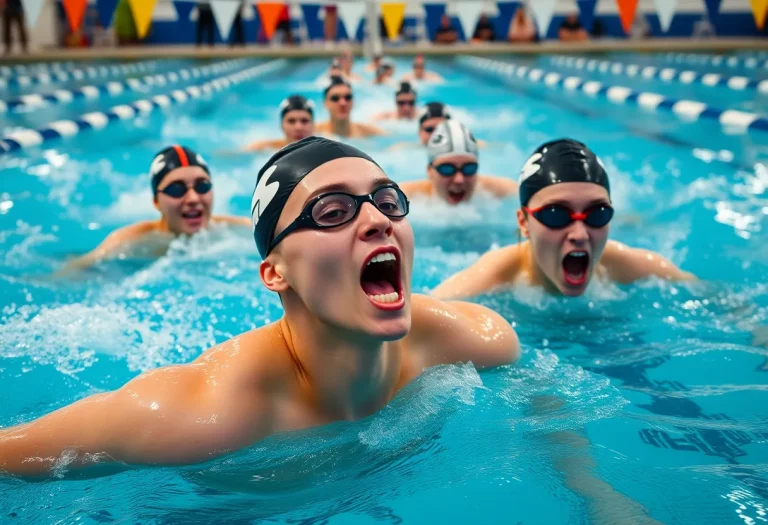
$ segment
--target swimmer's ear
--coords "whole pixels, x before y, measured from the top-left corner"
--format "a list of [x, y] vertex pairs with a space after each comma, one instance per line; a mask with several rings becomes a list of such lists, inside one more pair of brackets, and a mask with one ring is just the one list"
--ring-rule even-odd
[[159, 211], [160, 211], [158, 203], [158, 198], [156, 193], [153, 197], [153, 204], [155, 208]]
[[281, 293], [287, 290], [288, 284], [283, 274], [282, 269], [278, 263], [276, 263], [276, 258], [268, 257], [263, 261], [262, 261], [259, 268], [262, 281], [266, 288], [273, 292]]
[[526, 213], [521, 209], [517, 209], [517, 217], [519, 229], [520, 233], [526, 238], [530, 237], [529, 236], [528, 229], [528, 222]]

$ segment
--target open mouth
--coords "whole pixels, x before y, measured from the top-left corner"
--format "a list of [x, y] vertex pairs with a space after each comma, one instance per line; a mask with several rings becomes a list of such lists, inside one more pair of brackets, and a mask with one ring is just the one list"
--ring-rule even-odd
[[586, 281], [590, 261], [590, 257], [588, 253], [584, 251], [572, 251], [563, 258], [562, 265], [564, 277], [567, 284], [574, 286], [582, 286]]
[[384, 248], [375, 251], [370, 255], [363, 266], [360, 279], [361, 287], [370, 301], [378, 308], [385, 310], [397, 310], [403, 307], [404, 303], [399, 254], [394, 248]]
[[448, 189], [448, 199], [452, 204], [456, 204], [464, 200], [467, 194], [466, 190], [462, 190]]
[[182, 217], [185, 219], [193, 220], [202, 218], [203, 214], [202, 210], [190, 210], [182, 213]]

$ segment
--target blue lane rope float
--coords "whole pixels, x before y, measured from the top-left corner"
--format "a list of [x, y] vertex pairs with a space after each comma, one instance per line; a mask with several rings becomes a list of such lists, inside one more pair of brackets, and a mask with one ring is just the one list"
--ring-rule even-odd
[[609, 73], [626, 76], [632, 78], [640, 78], [648, 80], [658, 80], [666, 82], [678, 82], [684, 84], [700, 84], [711, 87], [718, 86], [725, 87], [735, 91], [756, 90], [762, 93], [768, 93], [768, 80], [758, 80], [743, 76], [732, 76], [688, 70], [679, 70], [674, 68], [645, 65], [633, 63], [558, 55], [549, 58], [551, 64], [556, 66], [592, 72]]
[[57, 71], [63, 71], [79, 68], [75, 62], [51, 62], [49, 63], [25, 64], [10, 65], [0, 66], [0, 76], [5, 77], [19, 75], [30, 75], [44, 72]]
[[80, 81], [88, 79], [103, 78], [113, 76], [124, 76], [130, 74], [141, 74], [154, 71], [158, 64], [157, 60], [142, 62], [133, 64], [93, 66], [84, 67], [67, 71], [63, 70], [59, 71], [42, 72], [31, 75], [24, 75], [0, 78], [0, 89], [6, 89], [10, 87], [25, 87], [35, 85], [45, 85], [70, 81]]
[[286, 67], [288, 63], [284, 58], [257, 65], [228, 75], [211, 80], [203, 84], [175, 90], [167, 94], [158, 95], [128, 104], [118, 105], [104, 112], [93, 112], [85, 114], [74, 120], [63, 120], [50, 123], [44, 128], [36, 130], [30, 129], [21, 129], [7, 134], [0, 139], [0, 155], [39, 145], [62, 138], [76, 135], [86, 130], [105, 128], [111, 121], [126, 120], [149, 113], [153, 110], [183, 103], [191, 99], [198, 99], [208, 94], [224, 90], [241, 83]]
[[681, 64], [689, 64], [716, 67], [741, 68], [755, 70], [764, 69], [768, 69], [768, 59], [751, 56], [733, 56], [713, 55], [689, 53], [680, 53], [670, 52], [662, 55], [666, 61]]
[[564, 76], [559, 73], [534, 67], [530, 67], [473, 56], [456, 57], [459, 64], [463, 64], [477, 71], [491, 74], [506, 81], [510, 81], [515, 78], [543, 84], [552, 88], [560, 88], [570, 91], [580, 91], [590, 96], [603, 98], [615, 104], [635, 105], [644, 109], [653, 110], [661, 109], [669, 111], [688, 121], [696, 121], [701, 119], [716, 120], [725, 128], [742, 131], [768, 131], [768, 119], [757, 114], [735, 110], [723, 110], [709, 106], [698, 101], [675, 99], [651, 92], [639, 92], [623, 86], [611, 86], [598, 81], [586, 80], [577, 76]]
[[244, 59], [226, 61], [189, 69], [183, 69], [163, 74], [148, 75], [141, 78], [134, 78], [123, 81], [114, 81], [99, 85], [90, 85], [71, 90], [61, 89], [49, 94], [36, 94], [26, 95], [7, 101], [0, 100], [0, 114], [9, 111], [27, 111], [53, 104], [57, 105], [66, 104], [78, 99], [95, 99], [105, 96], [116, 96], [128, 91], [134, 91], [186, 80], [209, 76], [233, 69], [244, 64]]

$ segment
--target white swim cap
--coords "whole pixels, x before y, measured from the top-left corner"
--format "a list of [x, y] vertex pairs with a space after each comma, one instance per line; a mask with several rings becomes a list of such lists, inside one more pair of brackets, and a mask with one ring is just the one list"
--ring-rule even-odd
[[427, 144], [427, 149], [430, 164], [444, 156], [458, 154], [462, 154], [472, 156], [476, 161], [478, 158], [478, 148], [477, 141], [467, 127], [460, 123], [454, 120], [445, 120], [436, 127]]

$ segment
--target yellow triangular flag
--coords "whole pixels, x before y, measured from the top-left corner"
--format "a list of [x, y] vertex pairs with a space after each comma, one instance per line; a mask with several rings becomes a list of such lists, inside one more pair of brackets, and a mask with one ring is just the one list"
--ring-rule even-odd
[[406, 7], [406, 3], [381, 3], [381, 9], [383, 18], [388, 37], [390, 40], [394, 40], [398, 35], [404, 16]]
[[764, 28], [766, 20], [766, 12], [768, 9], [768, 0], [750, 0], [751, 5], [753, 14], [757, 27], [761, 30]]
[[129, 3], [134, 20], [137, 32], [139, 38], [142, 39], [147, 35], [151, 22], [152, 14], [154, 10], [157, 0], [129, 0]]

